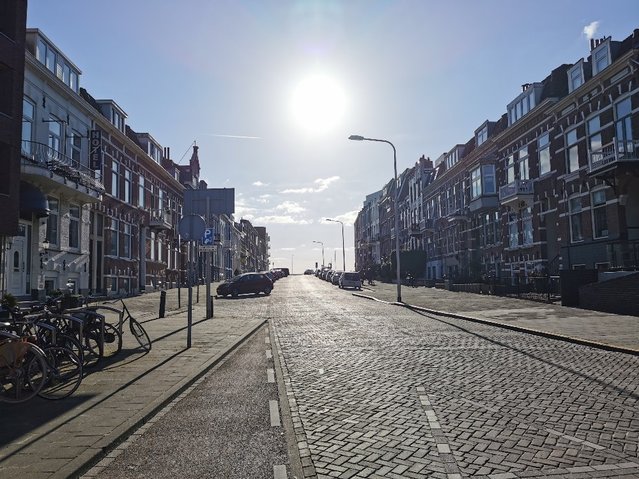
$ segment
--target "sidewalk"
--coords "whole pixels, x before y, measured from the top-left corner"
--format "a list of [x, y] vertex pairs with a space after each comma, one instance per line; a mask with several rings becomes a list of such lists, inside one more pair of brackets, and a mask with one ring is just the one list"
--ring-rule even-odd
[[[520, 299], [450, 291], [434, 288], [401, 286], [402, 303], [429, 311], [447, 312], [455, 316], [492, 323], [500, 326], [537, 333], [576, 342], [632, 353], [639, 354], [639, 317], [612, 314]], [[395, 302], [397, 298], [397, 288], [395, 284], [376, 282], [375, 285], [363, 285], [362, 295], [389, 302]]]
[[[193, 308], [192, 348], [186, 349], [187, 327], [187, 289], [182, 289], [182, 309], [172, 311], [168, 308], [177, 306], [177, 289], [167, 291], [167, 313], [165, 318], [158, 319], [160, 292], [124, 299], [133, 316], [140, 321], [153, 341], [152, 351], [145, 355], [125, 325], [122, 352], [95, 371], [90, 371], [75, 394], [61, 401], [47, 401], [37, 397], [26, 403], [15, 405], [0, 403], [2, 426], [0, 430], [0, 477], [57, 478], [73, 477], [89, 463], [101, 456], [166, 403], [218, 362], [267, 320], [261, 315], [251, 318], [238, 317], [228, 310], [223, 301], [215, 302], [215, 310], [213, 319], [205, 320], [205, 287], [200, 287], [200, 303]], [[193, 300], [197, 297], [194, 289]]]

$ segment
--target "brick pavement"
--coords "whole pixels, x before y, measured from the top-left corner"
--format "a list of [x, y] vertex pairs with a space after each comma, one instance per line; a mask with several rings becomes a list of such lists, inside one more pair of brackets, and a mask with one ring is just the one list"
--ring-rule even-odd
[[[403, 303], [435, 311], [441, 311], [512, 327], [547, 333], [554, 336], [627, 350], [639, 355], [639, 317], [635, 316], [620, 315], [514, 298], [484, 295], [423, 287], [411, 287], [403, 286], [401, 290]], [[393, 303], [396, 299], [396, 285], [378, 282], [373, 286], [365, 285], [362, 294]]]
[[[37, 398], [19, 405], [0, 404], [0, 415], [3, 427], [0, 431], [0, 478], [27, 477], [31, 479], [72, 477], [75, 473], [102, 456], [161, 407], [186, 388], [265, 322], [264, 306], [254, 302], [252, 317], [244, 317], [236, 313], [227, 301], [216, 301], [215, 317], [205, 321], [204, 288], [200, 288], [201, 303], [194, 306], [192, 348], [186, 349], [187, 320], [186, 303], [186, 289], [182, 290], [182, 310], [167, 311], [167, 317], [158, 320], [159, 291], [125, 300], [132, 313], [143, 325], [153, 341], [152, 351], [145, 355], [126, 327], [122, 353], [95, 371], [89, 373], [73, 396], [57, 402], [51, 402]], [[169, 290], [168, 307], [177, 307], [177, 290]]]

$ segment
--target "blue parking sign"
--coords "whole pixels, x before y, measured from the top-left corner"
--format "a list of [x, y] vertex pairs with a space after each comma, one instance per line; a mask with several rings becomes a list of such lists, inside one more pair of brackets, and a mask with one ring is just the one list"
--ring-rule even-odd
[[212, 228], [205, 228], [204, 233], [202, 239], [202, 245], [211, 245], [211, 247], [214, 243], [214, 229]]

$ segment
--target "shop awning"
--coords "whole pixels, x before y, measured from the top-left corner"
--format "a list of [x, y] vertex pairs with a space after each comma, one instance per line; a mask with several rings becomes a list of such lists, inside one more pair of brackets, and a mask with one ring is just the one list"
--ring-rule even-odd
[[40, 189], [25, 181], [20, 181], [20, 217], [27, 220], [31, 220], [31, 215], [34, 215], [39, 218], [46, 217], [48, 216], [50, 212], [47, 199], [46, 197]]

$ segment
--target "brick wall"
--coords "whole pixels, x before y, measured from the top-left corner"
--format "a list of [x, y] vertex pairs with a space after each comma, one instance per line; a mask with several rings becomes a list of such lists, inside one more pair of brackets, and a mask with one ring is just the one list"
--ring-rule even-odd
[[614, 313], [639, 316], [639, 273], [635, 273], [627, 276], [602, 282], [589, 284], [579, 288], [579, 305], [581, 308]]

